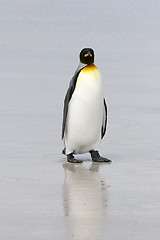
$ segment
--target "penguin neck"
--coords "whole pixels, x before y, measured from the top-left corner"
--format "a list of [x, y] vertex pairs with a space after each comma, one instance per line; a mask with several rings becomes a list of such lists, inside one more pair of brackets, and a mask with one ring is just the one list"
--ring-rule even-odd
[[89, 67], [87, 68], [92, 67], [90, 68], [95, 67], [97, 67], [93, 64], [95, 63], [89, 64], [85, 64], [80, 62], [75, 72], [76, 73], [80, 70], [81, 70], [86, 67]]
[[80, 62], [77, 68], [75, 73], [76, 73], [80, 70], [81, 70], [88, 65]]
[[98, 70], [96, 66], [94, 64], [90, 64], [86, 66], [83, 68], [83, 71], [93, 71]]

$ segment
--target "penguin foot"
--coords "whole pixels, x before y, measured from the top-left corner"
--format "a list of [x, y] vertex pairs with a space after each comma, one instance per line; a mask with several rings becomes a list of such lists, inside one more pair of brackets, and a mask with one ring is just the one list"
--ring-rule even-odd
[[98, 151], [94, 151], [92, 150], [90, 151], [89, 151], [91, 155], [92, 161], [97, 162], [104, 162], [111, 163], [112, 161], [111, 160], [100, 156], [100, 155]]
[[67, 157], [67, 161], [71, 163], [82, 163], [83, 161], [82, 160], [78, 160], [74, 158], [73, 154], [71, 153], [72, 154], [68, 154]]
[[109, 159], [102, 157], [99, 157], [92, 159], [94, 162], [103, 162], [109, 163], [113, 162]]

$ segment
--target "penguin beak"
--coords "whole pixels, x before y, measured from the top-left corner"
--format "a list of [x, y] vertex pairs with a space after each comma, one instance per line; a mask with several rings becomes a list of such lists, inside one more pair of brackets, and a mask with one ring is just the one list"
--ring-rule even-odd
[[88, 57], [88, 56], [92, 57], [92, 54], [90, 53], [88, 53], [84, 55], [84, 57]]
[[84, 55], [84, 57], [88, 57], [90, 55], [88, 53]]

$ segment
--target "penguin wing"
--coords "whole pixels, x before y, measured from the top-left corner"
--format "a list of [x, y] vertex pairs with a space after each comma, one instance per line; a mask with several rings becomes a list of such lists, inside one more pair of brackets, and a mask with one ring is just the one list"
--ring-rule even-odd
[[62, 139], [64, 138], [64, 134], [66, 125], [66, 122], [68, 110], [68, 106], [73, 93], [74, 92], [77, 80], [79, 74], [82, 69], [81, 69], [77, 71], [76, 71], [70, 82], [70, 84], [65, 97], [64, 101], [63, 116], [62, 131]]
[[101, 140], [103, 138], [106, 132], [107, 124], [107, 105], [105, 99], [104, 100], [103, 115], [103, 119], [101, 131]]

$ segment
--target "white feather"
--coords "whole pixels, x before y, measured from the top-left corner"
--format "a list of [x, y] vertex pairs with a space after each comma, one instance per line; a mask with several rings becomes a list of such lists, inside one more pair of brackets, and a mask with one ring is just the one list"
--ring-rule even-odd
[[100, 141], [101, 135], [101, 130], [103, 118], [103, 105], [102, 86], [102, 82], [101, 75], [98, 69], [94, 65], [93, 69], [88, 69], [88, 71], [84, 68], [80, 73], [78, 77], [75, 89], [71, 99], [69, 103], [67, 118], [66, 126], [65, 135], [66, 155], [67, 154], [74, 152], [75, 154], [87, 152], [91, 150], [97, 150]]

